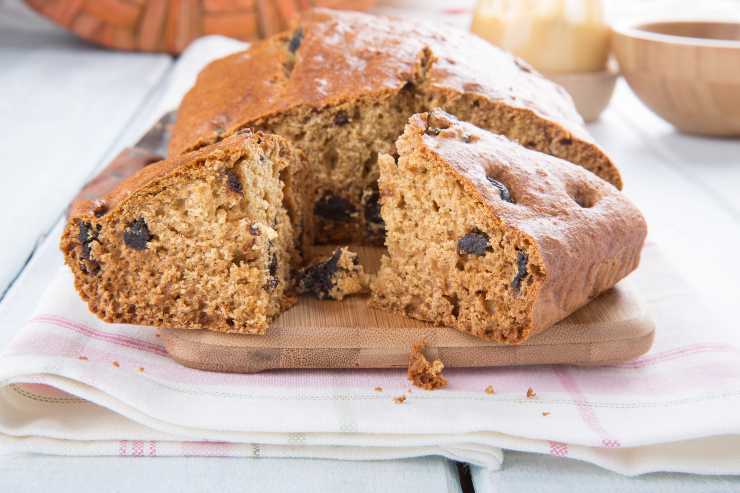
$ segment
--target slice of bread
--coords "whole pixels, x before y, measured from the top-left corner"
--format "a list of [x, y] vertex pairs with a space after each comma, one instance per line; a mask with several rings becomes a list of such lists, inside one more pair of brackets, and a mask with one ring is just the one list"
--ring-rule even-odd
[[66, 262], [74, 274], [76, 288], [91, 310], [105, 321], [175, 328], [205, 329], [241, 333], [264, 333], [272, 319], [293, 301], [285, 292], [290, 285], [291, 265], [296, 264], [300, 255], [297, 242], [303, 222], [304, 169], [301, 155], [280, 137], [243, 131], [219, 143], [179, 157], [146, 166], [98, 200], [80, 200], [74, 204], [60, 243]]
[[528, 149], [501, 136], [460, 121], [439, 109], [431, 113], [414, 115], [396, 144], [400, 157], [381, 156], [379, 182], [388, 253], [372, 286], [374, 306], [401, 312], [409, 316], [456, 328], [480, 338], [516, 344], [562, 319], [636, 269], [647, 228], [639, 211], [614, 187], [572, 163]]

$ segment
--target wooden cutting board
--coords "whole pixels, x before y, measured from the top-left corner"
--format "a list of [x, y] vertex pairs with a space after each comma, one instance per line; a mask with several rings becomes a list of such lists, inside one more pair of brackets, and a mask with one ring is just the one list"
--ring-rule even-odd
[[[350, 368], [406, 368], [410, 348], [417, 340], [426, 339], [428, 356], [441, 359], [447, 367], [477, 367], [546, 364], [596, 365], [620, 362], [634, 358], [648, 351], [654, 338], [654, 325], [631, 284], [624, 281], [553, 327], [518, 346], [504, 345], [483, 341], [450, 328], [438, 327], [396, 314], [367, 308], [367, 296], [350, 297], [341, 302], [317, 300], [303, 296], [296, 305], [276, 319], [265, 336], [227, 334], [196, 330], [192, 331], [169, 329], [162, 331], [162, 339], [167, 350], [174, 359], [186, 366], [209, 371], [251, 373], [273, 369]], [[362, 263], [369, 272], [376, 272], [382, 250], [356, 246]]]

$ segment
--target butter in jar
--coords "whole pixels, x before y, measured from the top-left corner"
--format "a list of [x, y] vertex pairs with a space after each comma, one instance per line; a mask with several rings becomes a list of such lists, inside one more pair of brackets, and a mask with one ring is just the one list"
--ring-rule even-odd
[[522, 58], [542, 73], [573, 73], [602, 71], [606, 68], [610, 47], [610, 29], [604, 20], [600, 0], [479, 0], [474, 13], [471, 31], [498, 46]]

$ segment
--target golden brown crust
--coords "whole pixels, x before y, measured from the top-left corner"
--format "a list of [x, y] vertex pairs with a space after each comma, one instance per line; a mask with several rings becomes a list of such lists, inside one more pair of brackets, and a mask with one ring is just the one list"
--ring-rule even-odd
[[165, 160], [161, 159], [153, 161], [156, 156], [140, 149], [136, 149], [132, 151], [135, 155], [141, 155], [143, 159], [128, 159], [122, 162], [122, 166], [118, 167], [113, 163], [97, 177], [83, 188], [71, 204], [69, 214], [70, 218], [95, 215], [95, 209], [103, 204], [108, 211], [119, 206], [133, 194], [143, 188], [156, 179], [182, 171], [183, 165], [190, 163], [205, 161], [212, 152], [228, 148], [252, 135], [252, 131], [244, 131], [218, 144], [207, 146], [190, 153], [181, 154]]
[[[529, 150], [505, 138], [480, 129], [438, 110], [428, 114], [413, 115], [397, 147], [403, 152], [412, 147], [422, 148], [428, 155], [456, 176], [467, 191], [485, 206], [492, 221], [502, 223], [528, 237], [536, 246], [543, 265], [544, 281], [534, 293], [531, 328], [524, 338], [549, 327], [615, 284], [636, 268], [647, 232], [647, 226], [639, 210], [619, 191], [581, 168], [548, 155]], [[501, 199], [501, 191], [490, 183], [491, 178], [506, 185], [514, 203]]]
[[318, 9], [305, 14], [294, 31], [279, 34], [244, 51], [214, 62], [201, 72], [195, 85], [183, 100], [172, 136], [169, 152], [178, 153], [206, 145], [245, 127], [259, 127], [272, 117], [295, 110], [316, 110], [363, 98], [383, 99], [387, 95], [410, 89], [418, 94], [418, 111], [424, 111], [429, 103], [453, 107], [461, 98], [472, 108], [485, 107], [485, 111], [507, 110], [508, 125], [515, 127], [519, 118], [538, 122], [536, 135], [548, 138], [548, 142], [538, 144], [554, 154], [569, 153], [590, 164], [591, 168], [620, 189], [622, 184], [619, 173], [609, 159], [588, 136], [570, 98], [563, 89], [540, 76], [528, 65], [471, 34], [449, 29], [445, 30], [403, 20], [362, 14]]
[[[254, 137], [259, 142], [263, 138], [271, 140], [276, 139], [282, 148], [288, 148], [289, 144], [278, 136], [244, 129], [221, 142], [212, 144], [191, 152], [179, 155], [164, 160], [159, 156], [139, 148], [126, 149], [119, 158], [125, 158], [113, 162], [81, 190], [69, 206], [68, 219], [81, 218], [88, 216], [102, 216], [103, 212], [118, 207], [134, 193], [139, 191], [155, 180], [168, 175], [175, 175], [182, 171], [185, 164], [204, 161], [215, 152], [222, 151]], [[293, 210], [289, 211], [295, 215], [294, 224], [308, 220], [304, 217], [305, 207], [303, 197], [304, 193], [296, 193], [287, 198], [289, 205]], [[303, 166], [294, 166], [286, 177], [297, 186], [306, 181], [307, 169]], [[303, 160], [301, 155], [298, 160]]]
[[101, 216], [107, 212], [109, 205], [104, 199], [105, 195], [109, 193], [123, 181], [133, 175], [146, 166], [161, 161], [162, 157], [141, 148], [127, 148], [79, 192], [72, 202], [68, 211], [68, 216], [91, 213], [97, 216]]

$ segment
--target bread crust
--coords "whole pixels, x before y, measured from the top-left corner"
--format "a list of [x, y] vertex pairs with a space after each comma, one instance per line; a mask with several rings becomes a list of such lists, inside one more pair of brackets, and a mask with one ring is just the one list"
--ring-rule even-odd
[[358, 13], [316, 9], [305, 13], [294, 29], [253, 45], [250, 49], [213, 62], [201, 72], [195, 85], [182, 100], [169, 149], [171, 153], [180, 153], [207, 145], [246, 127], [263, 128], [270, 119], [292, 112], [315, 111], [364, 98], [380, 99], [403, 90], [414, 90], [420, 103], [415, 112], [428, 111], [426, 97], [445, 108], [464, 98], [471, 111], [482, 110], [484, 114], [506, 111], [507, 126], [516, 127], [519, 119], [537, 124], [536, 134], [547, 140], [545, 151], [556, 155], [566, 153], [592, 163], [595, 172], [618, 188], [623, 185], [617, 168], [588, 135], [569, 95], [560, 87], [542, 77], [524, 62], [469, 33], [391, 18]]

